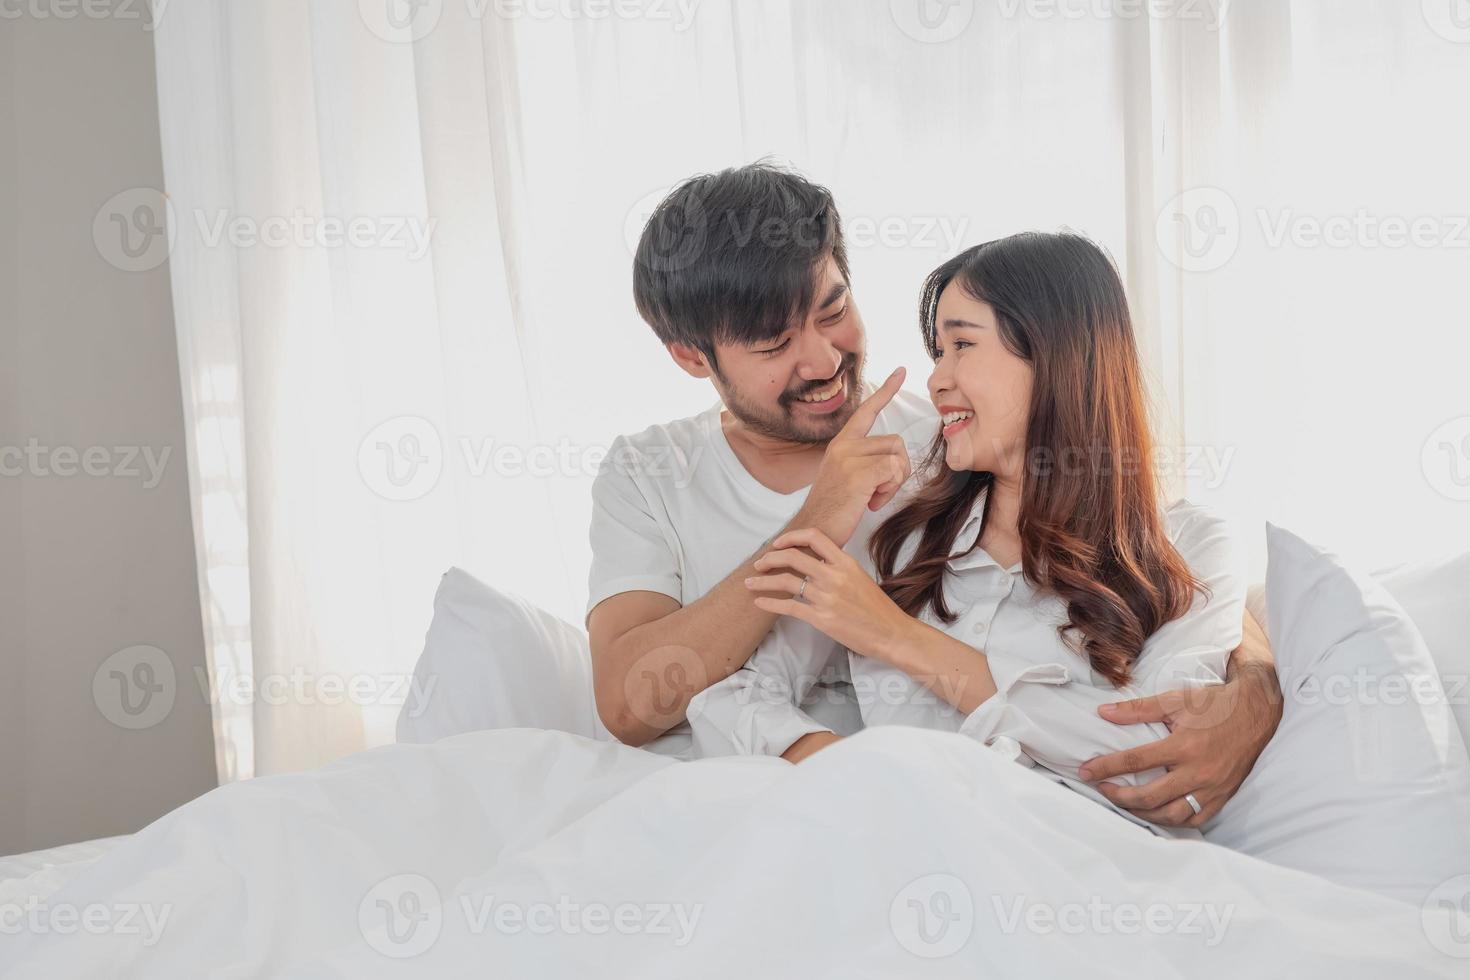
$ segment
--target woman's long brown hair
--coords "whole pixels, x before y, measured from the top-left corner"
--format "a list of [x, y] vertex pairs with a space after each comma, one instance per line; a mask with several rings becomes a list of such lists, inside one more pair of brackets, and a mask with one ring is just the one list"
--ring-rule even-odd
[[[1079, 235], [1027, 233], [973, 247], [945, 263], [927, 278], [921, 301], [921, 330], [931, 358], [937, 355], [937, 308], [940, 295], [952, 283], [993, 308], [1005, 347], [1032, 365], [1034, 373], [1021, 490], [1019, 525], [1024, 576], [1035, 586], [1065, 600], [1068, 620], [1059, 631], [1115, 688], [1126, 683], [1146, 639], [1164, 624], [1186, 613], [1200, 584], [1171, 543], [1163, 520], [1140, 363], [1123, 286], [1114, 265], [1099, 247]], [[943, 465], [944, 438], [936, 436], [923, 471], [931, 474], [912, 499], [877, 530], [869, 546], [884, 590], [911, 616], [930, 608], [946, 624], [957, 618], [944, 602], [943, 581], [956, 537], [994, 476], [987, 472], [953, 472]], [[917, 531], [920, 536], [911, 560], [894, 572], [905, 543]]]

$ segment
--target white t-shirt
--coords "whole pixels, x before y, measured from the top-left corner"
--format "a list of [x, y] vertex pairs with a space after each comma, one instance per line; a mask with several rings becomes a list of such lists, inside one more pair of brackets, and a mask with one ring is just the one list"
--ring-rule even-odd
[[[784, 495], [757, 482], [732, 450], [721, 426], [722, 403], [697, 415], [652, 427], [614, 440], [593, 484], [588, 613], [608, 597], [631, 591], [649, 591], [668, 595], [686, 606], [709, 592], [786, 525], [804, 503], [809, 487]], [[937, 412], [926, 398], [902, 389], [877, 417], [871, 435], [899, 434], [915, 460], [922, 458], [938, 429]], [[855, 555], [865, 551], [870, 534], [892, 512], [890, 507], [865, 514], [846, 550]], [[819, 692], [821, 702], [850, 723], [824, 716], [850, 731], [857, 724], [853, 699]], [[691, 736], [683, 723], [650, 748], [671, 754], [684, 754]], [[780, 620], [777, 629], [808, 629], [804, 623]], [[821, 716], [823, 707], [814, 707], [813, 716]], [[866, 385], [864, 399], [874, 388]]]

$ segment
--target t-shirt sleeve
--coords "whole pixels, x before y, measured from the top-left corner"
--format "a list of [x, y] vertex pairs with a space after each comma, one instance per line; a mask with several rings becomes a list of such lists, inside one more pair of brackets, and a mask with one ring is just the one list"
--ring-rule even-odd
[[672, 541], [667, 512], [636, 478], [638, 451], [621, 436], [614, 441], [592, 486], [592, 513], [589, 533], [592, 556], [587, 614], [605, 599], [625, 592], [648, 591], [664, 594], [682, 602], [682, 569]]

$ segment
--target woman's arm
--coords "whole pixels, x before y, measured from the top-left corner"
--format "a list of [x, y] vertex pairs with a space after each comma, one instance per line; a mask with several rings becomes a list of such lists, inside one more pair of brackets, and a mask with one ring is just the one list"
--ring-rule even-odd
[[703, 757], [726, 755], [804, 755], [820, 746], [807, 736], [836, 736], [799, 708], [841, 648], [829, 638], [803, 624], [779, 620], [744, 667], [694, 696], [687, 709], [696, 755]]
[[[1162, 724], [1115, 725], [1099, 716], [1098, 708], [1116, 694], [1084, 683], [1071, 683], [1070, 669], [1062, 663], [1020, 662], [1010, 657], [997, 658], [905, 613], [883, 592], [866, 569], [815, 530], [803, 530], [782, 535], [772, 543], [777, 550], [757, 560], [756, 567], [791, 570], [749, 579], [748, 588], [763, 592], [801, 593], [801, 599], [756, 598], [759, 607], [808, 623], [850, 649], [900, 669], [967, 716], [961, 731], [990, 745], [1007, 738], [1020, 747], [1028, 757], [1065, 776], [1079, 779], [1078, 767], [1101, 751], [1126, 752], [1155, 742], [1168, 733]], [[1126, 783], [1137, 784], [1162, 774], [1162, 768], [1123, 777]], [[816, 558], [796, 549], [810, 547]]]
[[986, 653], [893, 607], [906, 621], [894, 630], [884, 642], [863, 653], [903, 671], [961, 713], [969, 715], [998, 692]]
[[996, 693], [996, 688], [984, 653], [907, 614], [880, 588], [865, 568], [817, 529], [804, 529], [784, 533], [772, 542], [774, 550], [756, 560], [755, 567], [765, 573], [745, 580], [752, 592], [775, 592], [793, 596], [789, 599], [758, 596], [753, 601], [759, 608], [801, 621], [858, 654], [885, 662], [902, 670], [956, 708], [967, 713]]

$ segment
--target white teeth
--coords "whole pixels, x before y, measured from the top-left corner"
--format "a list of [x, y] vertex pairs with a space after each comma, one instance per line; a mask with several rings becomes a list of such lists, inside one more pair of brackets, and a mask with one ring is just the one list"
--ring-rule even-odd
[[947, 426], [959, 421], [972, 418], [974, 414], [973, 412], [951, 412], [943, 414], [942, 419], [943, 425]]
[[834, 397], [841, 392], [843, 385], [843, 380], [839, 379], [827, 388], [799, 398], [800, 401], [814, 403], [828, 400]]

